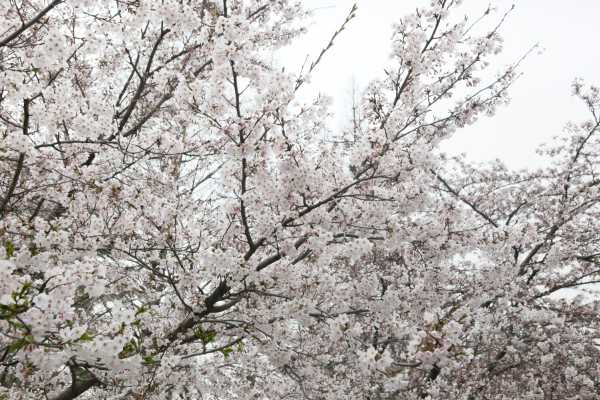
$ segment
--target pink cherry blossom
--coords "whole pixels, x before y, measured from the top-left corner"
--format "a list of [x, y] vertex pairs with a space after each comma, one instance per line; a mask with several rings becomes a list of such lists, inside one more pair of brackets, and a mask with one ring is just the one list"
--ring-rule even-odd
[[575, 79], [571, 90], [589, 112], [589, 120], [569, 123], [561, 137], [538, 151], [548, 159], [547, 168], [515, 172], [498, 163], [476, 166], [441, 153], [439, 142], [508, 102], [508, 92], [518, 74], [518, 60], [489, 80], [496, 54], [502, 50], [503, 14], [461, 15], [460, 1], [436, 0], [397, 21], [390, 45], [390, 61], [356, 101], [351, 128], [340, 131], [330, 129], [331, 98], [303, 94], [320, 62], [360, 10], [354, 7], [322, 52], [297, 72], [286, 71], [274, 61], [278, 50], [306, 31], [308, 13], [294, 0], [164, 1], [29, 0], [0, 2], [0, 286], [0, 400], [43, 399], [377, 399], [597, 399], [600, 392], [598, 296], [592, 289], [600, 281], [599, 210], [600, 89]]

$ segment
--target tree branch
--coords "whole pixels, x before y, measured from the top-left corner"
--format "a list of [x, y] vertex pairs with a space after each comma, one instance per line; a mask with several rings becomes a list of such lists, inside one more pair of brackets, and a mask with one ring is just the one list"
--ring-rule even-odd
[[51, 398], [51, 400], [73, 400], [94, 386], [99, 384], [100, 382], [93, 374], [86, 369], [78, 366], [70, 366], [72, 381], [71, 386], [66, 389], [55, 397]]
[[[20, 153], [17, 161], [17, 165], [7, 192], [5, 196], [0, 204], [0, 219], [4, 218], [9, 201], [13, 194], [15, 190], [17, 185], [24, 165], [25, 153]], [[24, 111], [22, 130], [24, 136], [27, 136], [29, 132], [29, 109], [30, 99], [24, 99], [23, 107]]]
[[4, 39], [0, 40], [0, 47], [5, 47], [11, 42], [32, 26], [39, 22], [46, 14], [65, 0], [54, 0], [47, 6], [43, 9], [35, 16], [30, 20], [22, 25], [21, 27]]

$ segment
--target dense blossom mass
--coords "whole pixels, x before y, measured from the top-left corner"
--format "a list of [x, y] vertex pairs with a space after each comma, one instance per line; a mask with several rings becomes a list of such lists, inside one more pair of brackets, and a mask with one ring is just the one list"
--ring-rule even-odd
[[[507, 102], [507, 91], [517, 75], [514, 64], [486, 81], [501, 46], [502, 10], [465, 17], [459, 0], [432, 0], [395, 24], [389, 61], [356, 102], [354, 118], [342, 132], [330, 129], [328, 98], [320, 95], [306, 101], [311, 76], [333, 43], [323, 37], [323, 51], [300, 70], [281, 68], [275, 53], [304, 32], [307, 13], [293, 0], [2, 0], [0, 12], [0, 400], [133, 399], [300, 399], [323, 400], [358, 399], [492, 399], [599, 399], [600, 384], [598, 300], [586, 292], [600, 277], [600, 90], [575, 81], [572, 91], [590, 111], [589, 120], [570, 124], [557, 142], [540, 150], [548, 159], [547, 169], [514, 172], [497, 163], [475, 168], [463, 159], [445, 156], [438, 148], [441, 141]], [[357, 9], [353, 8], [333, 40], [350, 28]], [[574, 288], [577, 296], [564, 296], [565, 289]]]

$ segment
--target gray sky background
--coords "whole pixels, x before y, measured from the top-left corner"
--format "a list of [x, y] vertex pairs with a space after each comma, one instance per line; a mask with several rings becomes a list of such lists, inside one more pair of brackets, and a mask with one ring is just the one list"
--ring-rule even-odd
[[[591, 84], [600, 84], [600, 52], [597, 42], [599, 32], [600, 0], [496, 0], [499, 10], [508, 10], [514, 2], [516, 7], [504, 25], [505, 50], [492, 68], [498, 69], [517, 60], [534, 44], [539, 43], [543, 52], [533, 52], [520, 68], [524, 75], [516, 82], [510, 93], [512, 100], [510, 105], [499, 110], [495, 117], [482, 119], [473, 126], [461, 130], [445, 144], [445, 150], [454, 154], [464, 152], [471, 161], [483, 161], [499, 158], [512, 167], [517, 168], [540, 165], [534, 151], [537, 145], [560, 133], [568, 120], [578, 121], [587, 117], [584, 106], [570, 95], [570, 84], [576, 76]], [[343, 126], [343, 122], [350, 114], [352, 85], [362, 89], [370, 79], [380, 74], [388, 59], [392, 23], [417, 6], [427, 4], [428, 0], [358, 0], [358, 16], [340, 36], [331, 50], [313, 75], [310, 90], [313, 94], [318, 91], [331, 95], [334, 99], [335, 118], [333, 126]], [[344, 19], [354, 2], [350, 0], [305, 0], [306, 7], [315, 11], [310, 33], [282, 53], [285, 66], [297, 72], [309, 54], [309, 60], [314, 59]], [[488, 0], [465, 0], [466, 8], [477, 16], [487, 8]]]

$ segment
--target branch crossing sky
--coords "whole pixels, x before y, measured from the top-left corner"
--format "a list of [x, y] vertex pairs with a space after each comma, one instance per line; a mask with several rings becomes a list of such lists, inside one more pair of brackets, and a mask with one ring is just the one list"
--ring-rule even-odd
[[[600, 54], [597, 50], [598, 25], [597, 18], [600, 13], [600, 3], [596, 0], [577, 0], [566, 3], [560, 0], [535, 0], [521, 1], [495, 0], [500, 15], [516, 3], [502, 30], [505, 41], [505, 50], [498, 58], [498, 68], [516, 61], [534, 45], [539, 44], [538, 49], [530, 54], [519, 69], [523, 74], [510, 91], [511, 104], [499, 110], [494, 117], [481, 120], [474, 125], [461, 130], [445, 144], [445, 149], [452, 154], [464, 152], [471, 161], [485, 161], [499, 158], [514, 168], [541, 166], [543, 162], [535, 155], [535, 147], [560, 133], [568, 120], [579, 121], [587, 117], [585, 106], [571, 96], [571, 84], [577, 76], [590, 84], [600, 84]], [[362, 89], [371, 78], [381, 73], [390, 49], [391, 24], [418, 6], [426, 5], [427, 1], [407, 0], [400, 1], [378, 0], [358, 0], [358, 16], [350, 23], [347, 31], [343, 32], [312, 77], [312, 90], [326, 93], [334, 97], [335, 125], [341, 128], [351, 113], [352, 86]], [[283, 60], [287, 68], [298, 70], [309, 55], [308, 62], [314, 59], [344, 19], [354, 2], [350, 0], [306, 0], [306, 8], [314, 10], [314, 19], [309, 32], [297, 45], [283, 51]], [[477, 0], [465, 0], [465, 11], [474, 16], [479, 15], [488, 7], [488, 2]]]

